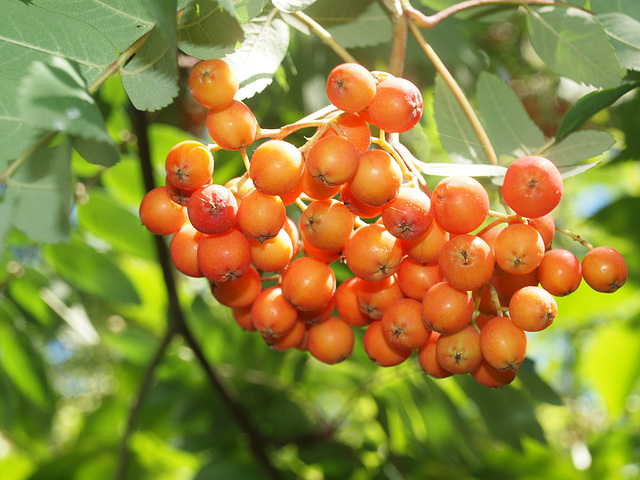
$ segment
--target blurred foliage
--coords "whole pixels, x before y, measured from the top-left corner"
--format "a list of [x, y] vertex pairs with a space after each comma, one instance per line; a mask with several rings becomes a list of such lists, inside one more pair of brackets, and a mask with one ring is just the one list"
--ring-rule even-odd
[[[0, 74], [0, 172], [35, 145], [43, 130], [63, 131], [50, 146], [37, 150], [11, 179], [19, 186], [0, 185], [0, 479], [5, 480], [191, 479], [196, 480], [277, 478], [330, 479], [634, 479], [640, 477], [640, 263], [637, 219], [640, 194], [640, 97], [636, 82], [613, 87], [612, 71], [588, 71], [596, 86], [611, 87], [585, 100], [586, 87], [559, 75], [580, 68], [589, 55], [577, 55], [555, 71], [546, 59], [555, 46], [534, 44], [545, 39], [540, 27], [560, 22], [563, 9], [532, 10], [487, 6], [448, 18], [424, 34], [496, 133], [506, 162], [515, 154], [514, 139], [505, 137], [491, 95], [500, 91], [511, 120], [528, 129], [524, 145], [533, 151], [552, 139], [573, 104], [569, 134], [576, 130], [605, 132], [616, 144], [603, 150], [601, 140], [583, 150], [570, 164], [600, 161], [598, 166], [566, 180], [565, 198], [554, 214], [557, 225], [579, 233], [592, 244], [614, 246], [627, 258], [629, 283], [613, 295], [597, 294], [583, 284], [576, 293], [558, 300], [560, 314], [550, 329], [530, 336], [529, 356], [512, 385], [495, 391], [482, 387], [468, 376], [434, 380], [424, 375], [414, 358], [389, 370], [372, 365], [361, 346], [362, 331], [357, 331], [353, 358], [330, 367], [299, 351], [274, 352], [255, 334], [238, 329], [229, 310], [213, 300], [206, 282], [174, 274], [180, 310], [200, 349], [170, 328], [172, 300], [158, 260], [156, 240], [139, 223], [136, 210], [145, 191], [131, 104], [144, 108], [156, 185], [164, 182], [164, 156], [175, 143], [192, 137], [207, 142], [203, 111], [190, 97], [185, 82], [195, 54], [219, 56], [232, 52], [253, 19], [276, 14], [268, 1], [177, 2], [187, 13], [177, 26], [171, 21], [176, 2], [8, 1], [0, 25], [0, 55], [6, 68]], [[290, 14], [283, 15], [290, 38], [262, 91], [245, 100], [264, 128], [275, 128], [299, 119], [326, 105], [325, 76], [342, 59]], [[322, 25], [366, 67], [383, 71], [388, 64], [393, 30], [383, 2], [364, 0], [273, 1], [291, 12], [301, 9]], [[473, 145], [450, 127], [457, 114], [432, 101], [446, 98], [434, 69], [413, 39], [408, 39], [404, 73], [424, 91], [425, 113], [419, 128], [401, 136], [403, 143], [424, 162], [447, 163]], [[91, 84], [127, 47], [149, 32], [153, 40], [123, 71], [92, 91]], [[594, 12], [640, 21], [636, 0], [609, 2], [590, 0]], [[217, 152], [214, 181], [222, 183], [244, 170], [238, 152]], [[586, 12], [577, 19], [602, 36], [589, 50], [599, 50], [612, 63], [604, 32]], [[452, 0], [422, 0], [413, 4], [429, 14], [456, 3]], [[553, 244], [583, 256], [585, 248], [559, 235]], [[42, 45], [53, 45], [60, 60], [48, 65]], [[255, 48], [282, 49], [274, 36]], [[59, 84], [57, 102], [47, 92], [51, 83]], [[564, 48], [582, 42], [566, 33]], [[539, 30], [532, 42], [527, 33], [527, 22]], [[200, 14], [208, 29], [194, 28]], [[136, 67], [154, 66], [139, 77]], [[120, 8], [105, 16], [103, 5]], [[255, 453], [261, 449], [273, 471]], [[631, 71], [624, 81], [637, 82]]]

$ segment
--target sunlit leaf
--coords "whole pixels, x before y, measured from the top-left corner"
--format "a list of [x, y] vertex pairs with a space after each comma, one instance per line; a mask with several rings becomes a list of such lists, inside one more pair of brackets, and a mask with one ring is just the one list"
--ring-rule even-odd
[[621, 68], [603, 28], [593, 16], [579, 9], [550, 7], [530, 8], [527, 20], [531, 42], [536, 52], [553, 71], [577, 82], [604, 88], [618, 85], [621, 80]]
[[274, 74], [284, 58], [289, 44], [289, 28], [285, 22], [279, 18], [261, 17], [244, 26], [245, 38], [241, 47], [232, 54], [224, 57], [238, 77], [240, 84], [240, 89], [235, 98], [242, 99], [250, 97], [262, 91], [272, 82]]
[[612, 105], [624, 95], [640, 85], [640, 82], [628, 82], [617, 87], [595, 91], [588, 94], [580, 98], [577, 102], [572, 105], [563, 118], [556, 135], [557, 141], [561, 140], [569, 134], [576, 130], [594, 115], [600, 111]]
[[545, 143], [545, 138], [543, 133], [530, 118], [521, 102], [511, 88], [497, 76], [486, 73], [482, 73], [478, 79], [477, 90], [478, 108], [484, 123], [486, 131], [496, 152], [518, 158], [529, 154]]
[[316, 2], [316, 0], [273, 0], [274, 6], [280, 10], [287, 13], [293, 13], [297, 11], [302, 10], [306, 8]]
[[26, 123], [20, 114], [18, 103], [19, 97], [18, 91], [20, 84], [20, 80], [0, 75], [0, 170], [6, 168], [5, 160], [15, 159], [26, 151], [31, 144], [38, 138], [38, 130]]

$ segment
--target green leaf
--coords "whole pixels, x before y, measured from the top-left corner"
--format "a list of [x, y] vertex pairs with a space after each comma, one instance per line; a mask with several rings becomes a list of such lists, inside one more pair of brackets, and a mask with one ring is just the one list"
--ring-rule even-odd
[[139, 303], [140, 299], [138, 294], [130, 279], [109, 256], [94, 249], [78, 240], [64, 244], [50, 245], [43, 249], [44, 256], [52, 265], [60, 276], [80, 290], [86, 293], [91, 294], [110, 302]]
[[70, 214], [72, 191], [70, 162], [71, 152], [69, 142], [65, 142], [54, 147], [39, 150], [27, 159], [8, 182], [4, 201], [8, 206], [13, 225], [33, 240], [41, 242], [50, 243], [66, 241], [69, 237], [71, 229]]
[[0, 365], [16, 387], [30, 400], [38, 406], [43, 407], [47, 405], [47, 388], [43, 377], [39, 373], [33, 362], [40, 357], [33, 356], [29, 348], [25, 346], [26, 336], [16, 331], [12, 324], [12, 315], [3, 304], [0, 304]]
[[526, 358], [518, 369], [517, 378], [531, 396], [538, 401], [548, 403], [554, 405], [563, 405], [564, 402], [558, 393], [535, 372], [534, 363], [530, 358]]
[[93, 98], [87, 90], [87, 86], [77, 66], [62, 58], [53, 57], [48, 64], [37, 61], [32, 64], [19, 90], [21, 116], [25, 124], [32, 128], [47, 131], [64, 131], [77, 138], [76, 147], [87, 161], [107, 166], [115, 164], [118, 159], [118, 154], [114, 143], [107, 131], [100, 112]]
[[634, 19], [624, 14], [614, 12], [596, 16], [603, 26], [607, 34], [618, 58], [622, 67], [631, 70], [640, 70], [640, 21]]
[[273, 0], [272, 2], [276, 8], [284, 12], [289, 13], [293, 13], [297, 11], [303, 10], [309, 6], [316, 2], [316, 0]]
[[576, 130], [594, 115], [600, 111], [612, 105], [624, 95], [640, 85], [640, 81], [631, 83], [625, 83], [617, 87], [592, 92], [580, 98], [566, 113], [562, 120], [557, 132], [556, 139], [561, 140], [570, 133]]
[[623, 13], [640, 22], [640, 3], [635, 0], [590, 0], [591, 10], [597, 14], [615, 12]]
[[593, 162], [591, 163], [583, 163], [575, 165], [560, 167], [559, 168], [562, 178], [567, 178], [581, 174], [592, 168], [598, 166], [601, 162]]
[[156, 111], [169, 105], [179, 93], [176, 51], [176, 44], [177, 38], [175, 20], [176, 0], [158, 0], [148, 4], [148, 9], [156, 24], [146, 40], [132, 59], [121, 72], [122, 83], [134, 106], [140, 110]]
[[178, 47], [185, 53], [191, 56], [202, 59], [219, 58], [233, 51], [238, 43], [243, 42], [243, 31], [236, 18], [234, 8], [226, 9], [219, 2], [213, 1], [203, 2], [199, 0], [190, 0], [185, 9], [183, 14], [178, 23]]
[[26, 123], [20, 115], [18, 104], [19, 97], [18, 90], [21, 82], [18, 79], [6, 77], [0, 74], [0, 171], [7, 167], [3, 161], [17, 158], [21, 155], [34, 143], [38, 136], [38, 131], [34, 128]]
[[[578, 375], [588, 382], [588, 386], [596, 390], [602, 397], [606, 405], [608, 415], [613, 419], [618, 418], [624, 411], [627, 399], [637, 384], [637, 379], [640, 372], [640, 363], [634, 360], [640, 347], [640, 335], [637, 328], [626, 324], [614, 322], [610, 322], [594, 331], [594, 345], [587, 354], [583, 355], [579, 362]], [[612, 356], [616, 359], [615, 366], [615, 375], [611, 375], [611, 364]]]
[[241, 24], [247, 23], [260, 15], [264, 10], [267, 5], [271, 3], [270, 0], [234, 0], [233, 2], [236, 15]]
[[392, 26], [388, 16], [379, 2], [370, 0], [351, 0], [347, 3], [343, 0], [324, 0], [311, 5], [306, 12], [319, 23], [328, 30], [339, 44], [346, 48], [365, 47], [379, 45], [390, 41], [392, 37]]
[[43, 9], [60, 14], [92, 27], [103, 35], [120, 51], [124, 51], [139, 38], [152, 29], [155, 24], [144, 5], [153, 0], [138, 0], [134, 1], [112, 0], [34, 0], [34, 4]]
[[472, 163], [487, 164], [488, 160], [476, 134], [459, 103], [440, 75], [438, 75], [435, 81], [434, 102], [435, 120], [437, 124], [441, 142], [449, 156], [454, 163], [463, 163], [468, 164]]
[[478, 108], [485, 125], [486, 132], [496, 152], [518, 158], [530, 154], [545, 143], [545, 138], [543, 133], [530, 118], [521, 102], [511, 88], [497, 76], [482, 72], [479, 78], [477, 86], [477, 94]]
[[609, 133], [605, 131], [587, 130], [582, 130], [570, 134], [561, 141], [553, 146], [546, 155], [556, 166], [561, 167], [570, 166], [594, 157], [610, 149], [615, 143], [614, 137]]
[[155, 247], [152, 238], [145, 229], [141, 227], [140, 219], [136, 214], [115, 202], [98, 189], [96, 188], [89, 191], [89, 200], [78, 207], [78, 221], [80, 226], [97, 237], [103, 239], [116, 251], [131, 254], [149, 259], [155, 259], [154, 251]]
[[240, 89], [236, 96], [237, 100], [248, 98], [263, 90], [272, 82], [274, 74], [280, 65], [286, 54], [289, 43], [289, 28], [285, 22], [279, 18], [267, 17], [261, 17], [244, 26], [245, 39], [241, 47], [232, 54], [223, 58], [229, 64], [238, 77], [240, 84]]
[[527, 19], [530, 38], [533, 48], [541, 58], [554, 72], [577, 82], [604, 88], [618, 85], [621, 80], [621, 67], [602, 27], [592, 15], [578, 9], [566, 8], [543, 7], [529, 9]]
[[19, 1], [4, 1], [2, 8], [3, 20], [0, 24], [0, 37], [3, 62], [3, 74], [8, 77], [18, 79], [22, 77], [32, 62], [37, 61], [45, 62], [52, 56], [63, 58], [79, 64], [82, 75], [90, 82], [105, 70], [117, 58], [117, 50], [107, 38], [92, 26], [64, 15], [47, 10], [33, 4]]
[[546, 443], [543, 430], [536, 417], [531, 402], [517, 389], [510, 385], [501, 389], [488, 389], [482, 386], [469, 376], [460, 376], [456, 379], [462, 387], [479, 408], [481, 416], [493, 438], [503, 442], [517, 450], [523, 450], [523, 437], [527, 436], [536, 440], [541, 443]]

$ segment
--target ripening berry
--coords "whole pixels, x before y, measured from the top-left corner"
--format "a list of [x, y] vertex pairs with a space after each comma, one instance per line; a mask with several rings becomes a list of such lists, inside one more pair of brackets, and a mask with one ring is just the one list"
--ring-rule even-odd
[[433, 211], [435, 220], [441, 228], [451, 233], [458, 234], [468, 233], [474, 230], [482, 224], [486, 218], [489, 210], [489, 197], [481, 183], [471, 177], [463, 176], [451, 176], [443, 179], [434, 187], [431, 198]]
[[335, 106], [343, 111], [352, 113], [358, 112], [367, 108], [376, 94], [376, 83], [370, 72], [362, 65], [355, 63], [344, 63], [335, 67], [328, 76], [326, 89], [329, 100]]
[[583, 277], [589, 286], [598, 292], [609, 293], [615, 292], [626, 283], [628, 272], [626, 263], [622, 255], [616, 250], [610, 247], [603, 246], [592, 249], [583, 257], [582, 268]]
[[381, 81], [376, 88], [376, 93], [368, 108], [367, 113], [370, 122], [386, 132], [393, 133], [400, 133], [408, 131], [416, 125], [422, 117], [423, 109], [423, 99], [420, 91], [415, 84], [404, 78], [393, 77]]
[[525, 156], [516, 160], [509, 165], [505, 174], [502, 190], [503, 197], [508, 206], [519, 215], [530, 218], [542, 217], [552, 211], [559, 203], [563, 195], [563, 180], [558, 168], [548, 159], [538, 156]]
[[197, 102], [206, 107], [213, 110], [219, 110], [228, 107], [232, 102], [239, 87], [238, 78], [227, 63], [220, 59], [211, 59], [201, 61], [195, 65], [190, 73], [188, 81], [189, 89], [193, 97]]
[[168, 193], [166, 186], [161, 186], [153, 189], [145, 194], [140, 204], [139, 211], [139, 216], [142, 223], [151, 233], [158, 235], [170, 235], [178, 231], [187, 222], [187, 209], [171, 200]]

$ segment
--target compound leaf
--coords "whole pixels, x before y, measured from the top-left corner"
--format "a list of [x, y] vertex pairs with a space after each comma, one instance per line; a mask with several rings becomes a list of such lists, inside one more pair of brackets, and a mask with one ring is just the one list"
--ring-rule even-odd
[[477, 88], [478, 109], [484, 121], [487, 134], [495, 150], [500, 153], [509, 155], [517, 158], [529, 154], [545, 143], [545, 138], [543, 133], [531, 119], [528, 115], [524, 107], [511, 88], [497, 76], [486, 73], [482, 73], [479, 78]]
[[532, 46], [543, 61], [556, 73], [580, 83], [605, 88], [618, 85], [621, 80], [621, 66], [600, 23], [591, 15], [581, 10], [570, 8], [543, 7], [545, 8], [531, 8], [527, 17], [529, 33]]
[[219, 58], [233, 51], [237, 44], [243, 40], [243, 31], [236, 17], [235, 9], [224, 8], [223, 2], [194, 0], [190, 0], [187, 5], [178, 23], [178, 46], [185, 53], [194, 57], [202, 59]]

